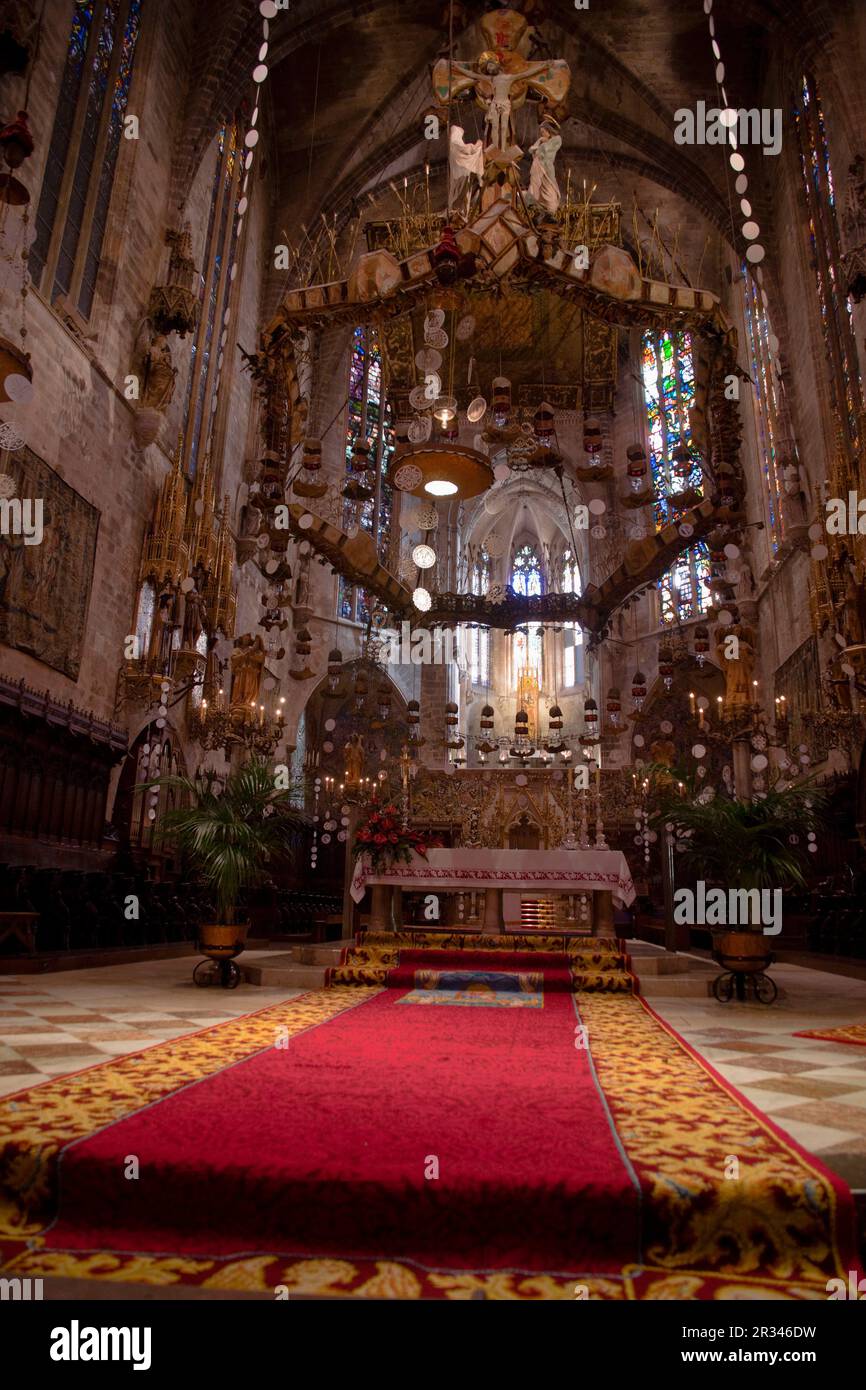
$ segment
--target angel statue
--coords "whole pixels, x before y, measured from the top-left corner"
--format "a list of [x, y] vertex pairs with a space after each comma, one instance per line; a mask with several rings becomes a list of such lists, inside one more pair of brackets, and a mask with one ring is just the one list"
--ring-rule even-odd
[[456, 124], [451, 129], [449, 157], [449, 164], [451, 179], [452, 205], [456, 204], [466, 187], [466, 210], [467, 216], [473, 192], [472, 177], [475, 176], [480, 184], [484, 173], [483, 144], [481, 140], [470, 142], [464, 141], [464, 128]]
[[555, 160], [562, 143], [559, 124], [552, 116], [546, 116], [542, 121], [538, 140], [529, 148], [532, 155], [528, 193], [529, 201], [543, 207], [547, 213], [554, 214], [561, 204], [561, 193], [555, 174]]

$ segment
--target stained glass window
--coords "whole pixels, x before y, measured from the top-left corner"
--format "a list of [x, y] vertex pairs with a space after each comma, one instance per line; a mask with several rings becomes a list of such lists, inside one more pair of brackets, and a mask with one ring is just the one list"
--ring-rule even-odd
[[[582, 629], [578, 623], [564, 624], [562, 636], [562, 684], [570, 688], [582, 683], [584, 679], [583, 646]], [[581, 590], [579, 570], [575, 556], [569, 548], [563, 554], [561, 572], [561, 592], [579, 595]]]
[[[530, 623], [517, 630], [512, 639], [512, 663], [516, 686], [520, 683], [521, 677], [531, 673], [541, 684], [543, 665], [543, 629], [534, 623]], [[528, 597], [541, 595], [544, 589], [543, 574], [540, 559], [534, 545], [528, 543], [521, 546], [514, 552], [510, 581], [514, 593]]]
[[[642, 341], [642, 374], [648, 421], [651, 469], [656, 498], [654, 506], [657, 529], [674, 521], [703, 489], [703, 478], [699, 453], [693, 442], [688, 412], [694, 400], [694, 369], [690, 334], [684, 331], [646, 332]], [[674, 566], [659, 582], [660, 620], [665, 625], [698, 617], [709, 609], [711, 595], [708, 587], [709, 559], [706, 545], [701, 541], [681, 554]]]
[[96, 0], [75, 4], [65, 64], [60, 86], [58, 101], [36, 218], [36, 236], [30, 253], [29, 268], [35, 284], [40, 282], [49, 253], [64, 171], [69, 153], [87, 51], [90, 39]]
[[37, 285], [47, 279], [52, 299], [62, 295], [68, 297], [86, 319], [92, 307], [140, 27], [142, 0], [92, 0], [75, 5], [67, 54], [37, 214], [37, 234], [30, 255], [30, 272]]
[[[393, 489], [389, 477], [395, 442], [392, 407], [386, 396], [383, 402], [383, 358], [377, 330], [373, 326], [361, 325], [353, 330], [348, 387], [348, 412], [345, 449], [347, 473], [356, 443], [363, 438], [370, 442], [370, 460], [376, 460], [381, 447], [381, 479], [378, 530], [375, 525], [374, 499], [364, 503], [358, 518], [360, 525], [371, 534], [376, 533], [381, 554], [387, 547], [391, 524]], [[371, 610], [370, 598], [366, 591], [350, 584], [342, 576], [338, 588], [337, 614], [350, 621], [367, 623]], [[348, 525], [353, 516], [348, 502], [344, 522]]]
[[515, 553], [512, 566], [511, 586], [515, 593], [524, 596], [536, 596], [541, 595], [543, 588], [541, 565], [535, 547], [529, 544], [524, 544]]
[[[473, 626], [468, 629], [468, 662], [471, 684], [475, 687], [487, 687], [490, 681], [490, 630], [484, 627]], [[473, 594], [484, 595], [489, 587], [491, 568], [490, 557], [483, 548], [472, 565], [470, 572], [470, 587]]]
[[230, 281], [228, 272], [235, 257], [238, 227], [238, 206], [240, 190], [239, 132], [237, 122], [221, 127], [218, 134], [216, 169], [212, 188], [204, 255], [200, 276], [202, 307], [197, 331], [192, 347], [184, 413], [185, 427], [184, 445], [186, 473], [193, 478], [208, 450], [217, 402], [214, 395], [215, 371], [215, 355], [212, 348], [227, 305]]
[[141, 20], [141, 0], [131, 0], [122, 35], [119, 63], [114, 81], [106, 145], [103, 155], [98, 180], [91, 229], [83, 269], [78, 305], [79, 311], [86, 319], [90, 316], [107, 221], [110, 198], [118, 152], [123, 131], [123, 120], [127, 105], [136, 46]]
[[782, 536], [781, 498], [784, 486], [780, 453], [780, 409], [779, 390], [773, 370], [770, 343], [771, 330], [767, 313], [762, 306], [760, 292], [747, 263], [742, 263], [746, 323], [748, 334], [758, 450], [763, 477], [769, 539], [773, 553], [777, 552]]
[[841, 252], [836, 198], [825, 122], [819, 93], [813, 78], [803, 75], [794, 105], [795, 122], [799, 140], [801, 169], [811, 246], [811, 259], [816, 282], [822, 333], [830, 372], [830, 386], [833, 405], [846, 429], [853, 451], [859, 448], [859, 414], [863, 401], [852, 322], [852, 307], [846, 294], [841, 265]]
[[708, 550], [705, 542], [701, 541], [681, 554], [672, 567], [658, 583], [661, 623], [666, 626], [696, 618], [708, 611], [712, 599], [709, 587], [710, 567]]

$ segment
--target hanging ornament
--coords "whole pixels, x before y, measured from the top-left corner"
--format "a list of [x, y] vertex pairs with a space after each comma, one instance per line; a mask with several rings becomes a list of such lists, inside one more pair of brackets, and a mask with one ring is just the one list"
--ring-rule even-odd
[[411, 444], [422, 444], [431, 438], [433, 425], [432, 417], [428, 414], [422, 414], [411, 421], [408, 427], [408, 436]]
[[366, 674], [360, 670], [356, 674], [354, 685], [353, 696], [355, 712], [360, 713], [363, 711], [368, 692], [368, 684]]
[[342, 673], [343, 657], [341, 650], [338, 648], [333, 648], [329, 653], [327, 670], [328, 682], [328, 689], [331, 694], [337, 693], [340, 683]]
[[437, 530], [439, 523], [438, 512], [434, 503], [422, 503], [413, 513], [414, 524], [413, 528], [422, 531]]
[[603, 446], [603, 437], [600, 423], [595, 417], [587, 418], [584, 424], [583, 443], [585, 452], [592, 457], [600, 453]]
[[563, 717], [561, 708], [556, 703], [550, 707], [549, 714], [549, 729], [554, 733], [559, 733], [563, 727]]
[[410, 740], [417, 742], [420, 736], [420, 704], [418, 700], [413, 699], [407, 702], [407, 721]]
[[532, 428], [536, 439], [543, 444], [548, 444], [554, 433], [554, 412], [552, 406], [546, 401], [542, 401], [534, 413]]
[[616, 728], [620, 725], [621, 705], [621, 699], [619, 687], [614, 686], [609, 689], [606, 701], [606, 712], [612, 727]]
[[592, 698], [585, 700], [584, 709], [584, 718], [587, 737], [592, 740], [596, 738], [598, 727], [598, 707], [597, 702]]
[[390, 719], [392, 700], [391, 688], [387, 682], [383, 681], [379, 687], [377, 695], [377, 712], [379, 720], [384, 724]]
[[470, 423], [475, 424], [482, 420], [487, 411], [487, 402], [485, 398], [479, 395], [472, 400], [467, 408], [467, 418]]
[[424, 327], [425, 335], [431, 331], [441, 329], [445, 321], [446, 313], [444, 309], [440, 307], [435, 307], [427, 311], [424, 321]]
[[466, 341], [471, 338], [475, 330], [476, 322], [474, 316], [470, 314], [460, 319], [457, 325], [455, 332], [457, 339], [461, 341]]
[[321, 454], [322, 450], [321, 441], [314, 438], [306, 438], [303, 445], [301, 473], [293, 480], [292, 488], [296, 495], [311, 498], [323, 497], [327, 491], [327, 484], [319, 476], [322, 465]]
[[[20, 110], [15, 120], [0, 130], [0, 156], [10, 170], [18, 169], [24, 161], [32, 155], [34, 148], [34, 141], [28, 125], [27, 111]], [[0, 201], [11, 206], [23, 206], [30, 202], [30, 194], [26, 187], [10, 173], [2, 173], [0, 177]]]
[[688, 448], [680, 437], [672, 450], [673, 472], [677, 478], [684, 480], [688, 478], [693, 468], [693, 461]]
[[666, 689], [670, 690], [673, 684], [674, 662], [674, 654], [671, 647], [666, 644], [659, 648], [658, 656], [659, 668], [659, 673], [663, 680]]
[[647, 694], [647, 685], [645, 675], [638, 669], [632, 677], [632, 698], [636, 712], [641, 710]]
[[710, 649], [709, 630], [707, 626], [703, 624], [699, 624], [695, 627], [694, 634], [694, 648], [695, 656], [699, 666], [703, 667], [708, 653]]
[[642, 479], [646, 476], [648, 469], [647, 453], [641, 444], [632, 444], [626, 449], [627, 463], [627, 472], [630, 479], [632, 488], [636, 491], [640, 490], [642, 483]]
[[400, 491], [411, 491], [419, 486], [423, 477], [422, 470], [412, 463], [403, 463], [396, 471], [393, 476], [393, 484]]
[[442, 356], [440, 352], [432, 348], [426, 347], [419, 350], [415, 356], [415, 363], [419, 370], [425, 373], [438, 373], [442, 363]]
[[430, 388], [428, 392], [427, 384], [414, 386], [409, 393], [409, 403], [415, 411], [422, 412], [429, 409], [433, 400], [441, 391], [441, 378], [433, 372], [430, 376]]
[[501, 428], [505, 425], [511, 416], [512, 405], [511, 382], [507, 377], [496, 377], [492, 384], [492, 406], [494, 421], [497, 426]]

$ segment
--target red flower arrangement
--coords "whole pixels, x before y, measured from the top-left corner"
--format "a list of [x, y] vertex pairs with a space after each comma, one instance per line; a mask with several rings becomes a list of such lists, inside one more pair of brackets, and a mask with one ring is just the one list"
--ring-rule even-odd
[[427, 850], [433, 843], [423, 834], [410, 826], [403, 827], [397, 807], [392, 804], [381, 806], [375, 803], [370, 807], [366, 820], [359, 825], [352, 851], [354, 859], [367, 856], [373, 868], [379, 871], [386, 871], [396, 862], [410, 862], [413, 851], [425, 858]]

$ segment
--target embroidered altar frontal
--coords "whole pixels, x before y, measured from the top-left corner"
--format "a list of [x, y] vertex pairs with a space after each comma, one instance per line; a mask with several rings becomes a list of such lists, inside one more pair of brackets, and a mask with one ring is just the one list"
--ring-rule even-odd
[[[179, 1284], [272, 1295], [277, 1284], [294, 1295], [423, 1298], [573, 1299], [579, 1285], [591, 1299], [825, 1299], [827, 1280], [857, 1269], [852, 1200], [845, 1186], [753, 1108], [637, 997], [549, 993], [542, 1008], [406, 1008], [404, 991], [355, 988], [314, 993], [25, 1091], [0, 1102], [0, 1231], [6, 1276], [82, 1278], [164, 1288]], [[123, 1176], [130, 1153], [141, 1161], [138, 1181]]]

